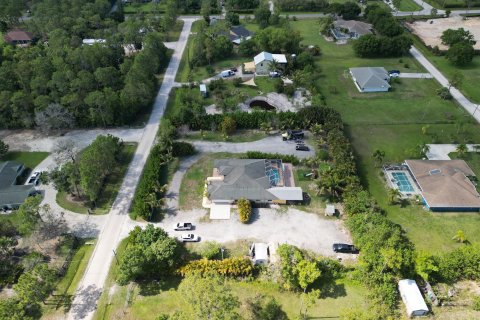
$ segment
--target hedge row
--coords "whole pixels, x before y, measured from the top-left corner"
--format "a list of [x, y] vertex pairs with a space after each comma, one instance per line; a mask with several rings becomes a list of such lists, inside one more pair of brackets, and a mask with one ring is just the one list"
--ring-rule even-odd
[[276, 153], [267, 153], [256, 151], [248, 151], [245, 156], [242, 157], [245, 159], [278, 159], [285, 163], [291, 163], [294, 165], [298, 165], [300, 162], [298, 158], [296, 156], [292, 155], [288, 155]]
[[221, 260], [211, 260], [205, 259], [195, 260], [190, 262], [178, 270], [178, 273], [184, 276], [190, 273], [199, 273], [203, 275], [211, 273], [215, 273], [226, 276], [235, 277], [244, 277], [252, 275], [253, 271], [253, 266], [251, 260], [247, 258], [242, 258], [234, 257]]

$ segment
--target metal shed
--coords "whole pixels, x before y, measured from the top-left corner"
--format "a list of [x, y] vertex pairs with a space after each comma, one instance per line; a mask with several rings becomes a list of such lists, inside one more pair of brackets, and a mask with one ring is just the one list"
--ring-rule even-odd
[[429, 310], [417, 285], [415, 280], [408, 279], [404, 279], [399, 281], [398, 286], [400, 294], [404, 303], [406, 307], [407, 313], [409, 317], [419, 316], [423, 316], [428, 314]]

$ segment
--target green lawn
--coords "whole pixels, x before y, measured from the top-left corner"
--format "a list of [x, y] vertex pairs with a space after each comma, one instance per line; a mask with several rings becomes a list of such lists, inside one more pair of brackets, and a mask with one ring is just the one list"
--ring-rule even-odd
[[[256, 130], [239, 130], [228, 137], [226, 141], [229, 142], [248, 142], [260, 140], [268, 136], [264, 132]], [[217, 131], [204, 131], [202, 136], [201, 132], [196, 131], [194, 132], [190, 132], [183, 136], [182, 135], [182, 139], [191, 140], [217, 141], [225, 141], [221, 133]]]
[[[341, 113], [347, 128], [347, 132], [356, 152], [358, 169], [363, 183], [368, 189], [393, 221], [400, 224], [406, 231], [409, 237], [418, 248], [433, 252], [449, 250], [458, 246], [451, 238], [459, 228], [464, 230], [472, 242], [480, 242], [480, 234], [475, 231], [478, 227], [478, 215], [473, 214], [441, 213], [431, 213], [416, 205], [410, 205], [404, 208], [387, 204], [387, 190], [379, 169], [375, 167], [371, 155], [376, 148], [386, 152], [385, 162], [401, 162], [410, 156], [406, 151], [422, 143], [459, 143], [463, 142], [476, 143], [480, 142], [480, 126], [461, 108], [451, 101], [444, 101], [437, 97], [435, 92], [440, 86], [436, 81], [425, 79], [401, 79], [399, 83], [392, 83], [392, 92], [384, 93], [360, 94], [347, 74], [348, 67], [363, 66], [382, 66], [387, 69], [398, 69], [404, 72], [425, 72], [412, 57], [371, 59], [361, 59], [354, 56], [352, 46], [348, 44], [339, 46], [332, 42], [327, 42], [317, 32], [316, 22], [311, 20], [303, 20], [290, 23], [303, 33], [305, 45], [318, 44], [322, 50], [322, 55], [317, 60], [317, 64], [321, 71], [319, 82], [322, 92], [326, 97], [327, 105], [336, 109]], [[422, 127], [428, 125], [428, 134], [422, 135]]]
[[414, 11], [418, 11], [422, 9], [422, 7], [420, 6], [412, 0], [400, 0], [400, 5], [396, 8], [400, 11], [410, 12]]
[[92, 253], [95, 245], [93, 241], [86, 241], [81, 245], [79, 246], [72, 258], [64, 276], [60, 279], [55, 288], [52, 295], [49, 299], [49, 303], [44, 306], [43, 312], [43, 316], [47, 318], [54, 317], [60, 317], [69, 309], [71, 301], [78, 285], [85, 271]]
[[19, 162], [24, 164], [25, 168], [32, 170], [46, 158], [49, 154], [48, 152], [26, 152], [12, 151], [7, 153], [4, 157], [0, 159], [2, 161], [14, 161]]
[[179, 206], [180, 210], [189, 210], [195, 208], [201, 208], [205, 182], [206, 178], [212, 175], [213, 167], [213, 162], [215, 159], [228, 158], [239, 158], [242, 154], [218, 153], [214, 153], [210, 154], [207, 154], [201, 158], [193, 165], [186, 172], [181, 183], [179, 198]]
[[459, 88], [466, 97], [470, 99], [475, 103], [480, 104], [480, 91], [478, 88], [478, 83], [480, 83], [480, 56], [476, 55], [471, 63], [466, 66], [460, 67], [454, 66], [446, 60], [445, 56], [437, 56], [433, 55], [417, 37], [413, 37], [415, 47], [421, 51], [429, 61], [439, 69], [447, 78], [451, 78], [454, 73], [458, 71], [464, 76], [464, 80]]
[[[134, 155], [137, 145], [136, 143], [125, 143], [119, 157], [120, 159], [118, 164], [107, 178], [92, 214], [105, 214], [109, 212], [112, 204], [116, 197], [129, 165]], [[82, 202], [72, 201], [65, 192], [58, 192], [56, 198], [57, 203], [64, 209], [78, 213], [85, 214], [87, 213], [90, 206], [87, 202]]]

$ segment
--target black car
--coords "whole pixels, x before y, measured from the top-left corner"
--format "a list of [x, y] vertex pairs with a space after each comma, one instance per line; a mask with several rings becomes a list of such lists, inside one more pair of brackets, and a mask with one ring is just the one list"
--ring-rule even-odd
[[339, 253], [351, 253], [355, 254], [359, 253], [359, 250], [353, 245], [340, 243], [337, 243], [333, 244], [333, 251]]
[[234, 67], [230, 69], [231, 71], [236, 72], [239, 70], [235, 67]]
[[296, 144], [296, 150], [301, 151], [308, 151], [310, 150], [308, 146], [302, 144], [298, 144], [297, 146]]

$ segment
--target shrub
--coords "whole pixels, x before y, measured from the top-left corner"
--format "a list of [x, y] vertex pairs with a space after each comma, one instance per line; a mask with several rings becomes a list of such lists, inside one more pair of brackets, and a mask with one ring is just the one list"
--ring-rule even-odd
[[230, 135], [236, 131], [236, 124], [235, 120], [231, 117], [230, 116], [225, 116], [220, 124], [220, 131], [223, 133], [221, 134]]
[[288, 84], [284, 86], [283, 90], [285, 95], [289, 96], [293, 96], [293, 95], [295, 92], [295, 86], [291, 84]]
[[220, 244], [214, 241], [206, 241], [201, 243], [198, 247], [198, 252], [203, 258], [210, 259], [214, 259], [218, 257], [220, 253], [221, 248]]
[[286, 163], [291, 163], [294, 165], [298, 165], [300, 162], [298, 158], [293, 155], [287, 155], [275, 153], [265, 153], [257, 151], [248, 151], [244, 157], [246, 159], [279, 159]]
[[463, 279], [476, 280], [480, 279], [480, 245], [470, 245], [468, 246], [464, 246], [445, 254], [438, 258], [438, 267], [439, 269], [437, 274], [432, 275], [432, 279], [439, 281], [444, 281], [450, 283], [456, 282]]
[[478, 296], [473, 299], [473, 310], [478, 311], [480, 311], [480, 296]]
[[214, 273], [225, 276], [234, 277], [246, 277], [252, 275], [253, 271], [253, 266], [251, 260], [247, 258], [242, 258], [234, 257], [221, 260], [209, 260], [205, 259], [197, 260], [192, 261], [180, 268], [177, 272], [183, 276], [193, 273], [199, 273], [203, 275]]
[[175, 157], [184, 157], [189, 156], [195, 154], [195, 149], [193, 145], [187, 142], [179, 141], [174, 141], [172, 147], [172, 155]]
[[239, 214], [239, 218], [242, 223], [247, 223], [250, 221], [252, 214], [252, 209], [251, 202], [244, 198], [242, 198], [237, 201], [238, 210]]

